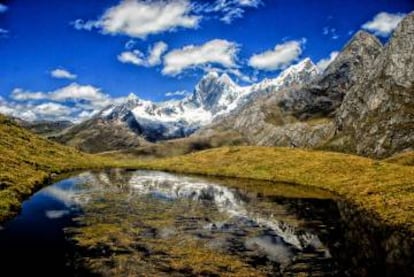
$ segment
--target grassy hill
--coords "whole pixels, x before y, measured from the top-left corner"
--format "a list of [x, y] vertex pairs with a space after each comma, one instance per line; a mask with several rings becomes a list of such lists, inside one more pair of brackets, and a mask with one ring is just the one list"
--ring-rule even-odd
[[384, 161], [397, 164], [409, 166], [414, 166], [414, 151], [409, 151], [401, 153], [400, 153], [384, 160]]
[[26, 196], [30, 195], [34, 190], [54, 173], [59, 173], [65, 171], [86, 168], [109, 166], [109, 161], [90, 155], [84, 154], [72, 148], [64, 146], [50, 141], [32, 133], [19, 126], [9, 118], [0, 115], [0, 222], [13, 214], [20, 206], [22, 199]]

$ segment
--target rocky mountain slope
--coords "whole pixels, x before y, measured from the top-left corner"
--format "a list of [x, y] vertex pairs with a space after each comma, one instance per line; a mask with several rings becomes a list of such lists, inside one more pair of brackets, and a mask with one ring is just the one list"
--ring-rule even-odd
[[17, 124], [37, 134], [47, 137], [53, 136], [62, 131], [74, 125], [71, 121], [45, 121], [47, 120], [28, 122], [30, 121], [25, 121], [20, 119], [14, 118]]
[[346, 150], [357, 154], [378, 157], [385, 157], [404, 150], [413, 149], [414, 145], [414, 11], [402, 21], [394, 32], [389, 42], [378, 56], [370, 70], [365, 71], [357, 84], [350, 89], [337, 113], [335, 120], [337, 130], [337, 134], [331, 144], [341, 149], [346, 145]]
[[288, 68], [275, 79], [267, 79], [257, 84], [249, 86], [239, 86], [225, 73], [220, 75], [216, 72], [211, 72], [205, 75], [196, 86], [192, 94], [180, 100], [159, 103], [143, 100], [132, 94], [128, 96], [122, 104], [108, 106], [92, 118], [68, 129], [53, 138], [57, 141], [68, 144], [89, 152], [97, 152], [141, 146], [151, 142], [186, 137], [193, 133], [201, 127], [210, 124], [215, 118], [224, 118], [235, 110], [263, 94], [286, 87], [310, 81], [318, 74], [317, 68], [308, 58], [301, 62]]
[[201, 129], [197, 134], [201, 135], [212, 134], [221, 130], [234, 129], [243, 135], [252, 145], [269, 145], [300, 147], [319, 147], [334, 135], [335, 127], [333, 120], [335, 111], [341, 104], [344, 97], [352, 86], [359, 81], [364, 70], [372, 65], [376, 57], [382, 50], [382, 45], [375, 37], [365, 32], [358, 32], [350, 41], [324, 72], [309, 82], [293, 84], [282, 89], [275, 89], [269, 93], [263, 94], [240, 108], [229, 116], [215, 120], [212, 124]]
[[412, 150], [414, 146], [414, 13], [410, 13], [399, 25], [384, 48], [374, 36], [362, 31], [357, 33], [322, 74], [309, 83], [299, 87], [291, 86], [259, 97], [225, 118], [220, 118], [198, 131], [197, 135], [211, 135], [222, 130], [234, 129], [247, 139], [249, 144], [317, 148], [353, 153], [379, 158], [387, 157], [405, 150]]

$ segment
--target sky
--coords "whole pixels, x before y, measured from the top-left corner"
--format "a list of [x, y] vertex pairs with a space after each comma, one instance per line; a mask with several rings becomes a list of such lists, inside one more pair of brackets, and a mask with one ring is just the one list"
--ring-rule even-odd
[[414, 10], [414, 0], [213, 0], [209, 1], [193, 0], [36, 0], [0, 1], [0, 112], [28, 120], [65, 120], [80, 121], [91, 116], [109, 104], [121, 102], [131, 92], [146, 100], [161, 101], [180, 98], [191, 92], [201, 77], [209, 71], [227, 72], [240, 85], [248, 85], [266, 78], [276, 77], [283, 69], [308, 57], [323, 70], [355, 32], [362, 29], [372, 33], [385, 43], [400, 20], [408, 13]]

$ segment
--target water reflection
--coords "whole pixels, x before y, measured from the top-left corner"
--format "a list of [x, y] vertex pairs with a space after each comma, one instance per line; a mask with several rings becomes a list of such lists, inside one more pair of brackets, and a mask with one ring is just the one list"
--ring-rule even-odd
[[[53, 269], [56, 277], [62, 268], [67, 272], [67, 265], [72, 264], [75, 271], [84, 270], [106, 276], [186, 276], [193, 275], [262, 276], [271, 275], [295, 276], [302, 272], [320, 276], [336, 276], [338, 272], [326, 241], [326, 232], [331, 226], [317, 218], [305, 218], [292, 210], [291, 199], [284, 203], [257, 196], [255, 192], [238, 189], [244, 182], [233, 188], [224, 181], [213, 181], [208, 179], [176, 175], [162, 172], [110, 170], [95, 172], [84, 172], [42, 189], [24, 204], [22, 214], [8, 225], [0, 238], [11, 249], [15, 248], [17, 241], [23, 241], [21, 234], [26, 238], [20, 251], [16, 251], [16, 257], [20, 256], [21, 252], [36, 253], [40, 247], [56, 248], [60, 251], [50, 252], [50, 260], [57, 259], [61, 267]], [[48, 261], [46, 251], [41, 257], [42, 264]], [[49, 238], [55, 238], [49, 242], [43, 240], [44, 233]], [[32, 247], [31, 251], [25, 251], [28, 246]], [[71, 247], [65, 245], [69, 239]], [[76, 245], [72, 252], [66, 252]], [[26, 235], [29, 228], [31, 236]]]
[[[121, 171], [113, 171], [109, 173], [102, 172], [96, 173], [88, 172], [77, 176], [79, 184], [87, 184], [87, 195], [81, 196], [76, 192], [72, 194], [65, 194], [61, 201], [73, 202], [87, 207], [89, 201], [105, 198], [107, 193], [120, 194], [124, 203], [133, 202], [143, 197], [153, 205], [157, 206], [168, 205], [170, 212], [173, 208], [178, 211], [170, 215], [176, 219], [155, 227], [158, 238], [166, 239], [173, 237], [178, 237], [205, 241], [205, 246], [216, 251], [230, 252], [237, 248], [238, 255], [257, 256], [265, 257], [270, 262], [274, 262], [281, 271], [305, 252], [314, 253], [320, 258], [329, 259], [330, 255], [328, 247], [323, 244], [316, 233], [300, 226], [302, 221], [289, 214], [289, 220], [285, 221], [287, 212], [285, 207], [272, 203], [266, 206], [257, 207], [254, 201], [237, 190], [199, 178], [179, 176], [162, 172], [138, 171], [127, 174]], [[202, 215], [198, 210], [196, 217], [191, 220], [179, 219], [188, 213], [190, 202], [200, 206]], [[133, 212], [140, 213], [139, 208], [130, 208]], [[148, 213], [153, 212], [147, 204]], [[60, 195], [55, 190], [53, 195]], [[178, 220], [180, 226], [176, 226]], [[280, 210], [284, 211], [278, 214]]]
[[[240, 195], [237, 195], [235, 191], [220, 185], [208, 183], [195, 178], [176, 176], [171, 174], [159, 172], [136, 172], [130, 179], [129, 184], [138, 194], [147, 195], [152, 195], [164, 199], [173, 199], [186, 198], [195, 201], [200, 201], [215, 205], [219, 212], [226, 213], [229, 217], [229, 222], [233, 217], [237, 217], [239, 225], [254, 224], [270, 229], [286, 243], [296, 248], [301, 250], [311, 245], [317, 248], [324, 247], [320, 241], [317, 235], [307, 232], [299, 231], [293, 226], [271, 217], [264, 217], [257, 213], [250, 212], [245, 202], [240, 199]], [[223, 229], [223, 226], [226, 226], [226, 222], [216, 222], [207, 224], [207, 228]]]

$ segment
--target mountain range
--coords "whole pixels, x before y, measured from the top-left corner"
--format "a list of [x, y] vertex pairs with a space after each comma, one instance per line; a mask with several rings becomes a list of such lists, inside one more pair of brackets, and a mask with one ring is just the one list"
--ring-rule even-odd
[[385, 157], [414, 147], [414, 13], [411, 13], [400, 23], [387, 44], [383, 45], [375, 36], [363, 31], [357, 32], [324, 71], [320, 72], [315, 64], [308, 58], [286, 69], [275, 78], [269, 79], [247, 86], [239, 86], [226, 73], [208, 72], [198, 83], [191, 94], [182, 99], [158, 103], [141, 99], [133, 94], [129, 95], [123, 103], [106, 107], [92, 118], [81, 123], [71, 126], [51, 137], [57, 141], [75, 146], [89, 152], [98, 152], [147, 146], [157, 142], [189, 137], [192, 142], [203, 139], [227, 136], [238, 136], [245, 144], [260, 145], [298, 147], [325, 149], [376, 157]]
[[[281, 73], [276, 79], [266, 79], [259, 83], [249, 86], [238, 86], [226, 73], [208, 72], [197, 84], [192, 94], [180, 100], [157, 103], [141, 99], [134, 94], [130, 94], [123, 103], [116, 105], [111, 105], [105, 108], [92, 118], [70, 128], [55, 137], [58, 141], [72, 145], [78, 146], [83, 150], [95, 152], [118, 149], [142, 145], [151, 142], [186, 137], [203, 127], [208, 125], [217, 119], [226, 117], [242, 106], [263, 94], [267, 94], [290, 86], [299, 85], [315, 78], [319, 73], [317, 68], [310, 59], [306, 59], [290, 67]], [[100, 141], [99, 147], [94, 147], [94, 140]]]

